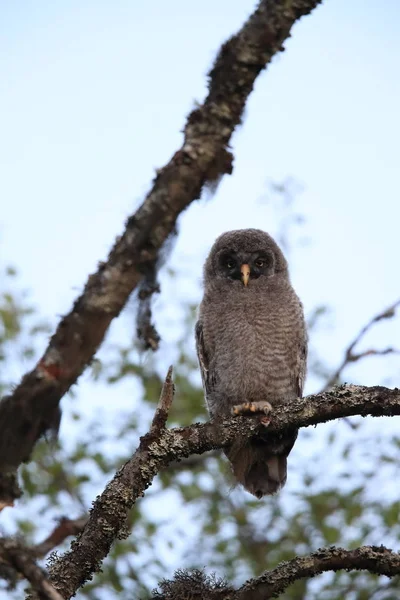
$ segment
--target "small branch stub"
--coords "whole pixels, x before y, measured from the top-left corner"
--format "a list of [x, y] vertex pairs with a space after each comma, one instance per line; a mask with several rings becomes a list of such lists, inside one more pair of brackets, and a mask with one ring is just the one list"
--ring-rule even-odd
[[173, 368], [171, 365], [168, 370], [166, 378], [164, 382], [155, 414], [153, 418], [150, 433], [160, 433], [161, 429], [165, 429], [167, 420], [174, 396], [174, 385], [172, 377], [173, 373]]

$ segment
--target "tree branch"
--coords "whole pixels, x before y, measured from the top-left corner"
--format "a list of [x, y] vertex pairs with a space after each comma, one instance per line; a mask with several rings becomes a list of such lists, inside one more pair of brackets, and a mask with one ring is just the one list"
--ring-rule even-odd
[[370, 329], [377, 323], [385, 319], [390, 319], [394, 317], [398, 308], [400, 305], [400, 299], [393, 304], [373, 317], [360, 331], [358, 334], [346, 349], [342, 362], [337, 369], [326, 383], [324, 387], [324, 392], [340, 382], [341, 375], [348, 364], [353, 363], [367, 356], [376, 355], [398, 354], [399, 350], [392, 348], [387, 348], [382, 350], [370, 349], [359, 353], [353, 352], [356, 346]]
[[89, 518], [88, 515], [84, 515], [76, 519], [70, 519], [63, 517], [60, 519], [57, 525], [51, 533], [46, 539], [32, 547], [33, 552], [37, 558], [43, 558], [51, 551], [58, 546], [68, 537], [75, 536], [82, 531]]
[[35, 591], [39, 593], [39, 597], [51, 600], [63, 600], [60, 595], [47, 580], [47, 575], [41, 568], [36, 565], [35, 560], [43, 558], [52, 550], [59, 545], [69, 536], [76, 535], [81, 532], [88, 519], [88, 515], [84, 515], [79, 518], [72, 520], [65, 517], [61, 518], [51, 534], [44, 540], [40, 543], [34, 546], [26, 546], [20, 541], [14, 538], [0, 538], [0, 577], [8, 581], [10, 586], [14, 587], [17, 582], [18, 578], [25, 578], [30, 581]]
[[62, 596], [54, 588], [47, 578], [45, 571], [36, 565], [34, 551], [16, 540], [12, 538], [0, 539], [0, 574], [5, 578], [9, 580], [11, 579], [11, 583], [15, 583], [16, 578], [12, 578], [12, 571], [15, 571], [29, 581], [33, 589], [38, 593], [38, 597], [44, 600], [64, 600]]
[[235, 594], [234, 600], [266, 600], [272, 598], [276, 598], [285, 591], [288, 586], [300, 579], [313, 577], [326, 571], [351, 570], [367, 570], [371, 573], [392, 577], [400, 574], [400, 554], [384, 547], [366, 546], [351, 550], [333, 547], [321, 549], [305, 557], [297, 557], [292, 560], [279, 564], [275, 569], [266, 572], [259, 577], [249, 581]]
[[[194, 454], [199, 454], [227, 446], [239, 437], [246, 439], [256, 432], [260, 426], [257, 420], [245, 417], [234, 417], [225, 421], [210, 422], [174, 429], [152, 428], [149, 433], [141, 438], [139, 447], [131, 459], [120, 469], [101, 495], [95, 500], [88, 522], [79, 538], [73, 542], [71, 550], [55, 561], [50, 570], [50, 580], [65, 598], [69, 598], [100, 568], [101, 562], [107, 555], [114, 540], [129, 535], [125, 527], [128, 512], [149, 486], [157, 473], [173, 461]], [[274, 409], [268, 429], [271, 433], [281, 433], [290, 429], [309, 426], [344, 417], [357, 415], [386, 416], [400, 415], [400, 390], [387, 388], [344, 385], [332, 390], [291, 402], [289, 406], [281, 406]]]
[[384, 547], [365, 546], [352, 550], [347, 550], [332, 546], [329, 548], [321, 549], [307, 556], [280, 563], [274, 570], [264, 572], [260, 577], [249, 580], [238, 591], [227, 585], [224, 581], [208, 576], [202, 571], [197, 570], [189, 571], [177, 571], [173, 580], [165, 580], [160, 583], [160, 591], [153, 592], [152, 600], [178, 600], [178, 598], [200, 598], [204, 600], [267, 600], [271, 598], [277, 598], [292, 584], [299, 579], [313, 577], [327, 571], [350, 570], [367, 570], [371, 573], [392, 577], [400, 574], [400, 555]]
[[76, 301], [70, 313], [63, 317], [44, 354], [34, 369], [25, 376], [11, 395], [3, 399], [0, 405], [0, 472], [4, 474], [0, 482], [0, 501], [10, 504], [18, 494], [15, 490], [15, 481], [10, 483], [5, 475], [14, 472], [22, 462], [28, 460], [36, 442], [43, 433], [52, 427], [57, 429], [60, 416], [58, 405], [65, 392], [75, 383], [98, 349], [113, 318], [119, 315], [131, 293], [157, 261], [162, 246], [175, 229], [178, 216], [191, 202], [199, 197], [205, 183], [217, 180], [226, 173], [231, 173], [233, 156], [227, 149], [233, 131], [240, 122], [247, 99], [259, 74], [271, 60], [274, 54], [283, 49], [282, 43], [289, 37], [291, 27], [301, 17], [311, 12], [322, 0], [262, 0], [238, 33], [223, 45], [209, 75], [208, 94], [204, 102], [189, 115], [184, 131], [183, 145], [166, 166], [158, 171], [152, 187], [140, 208], [127, 220], [125, 232], [115, 243], [105, 263], [100, 263], [97, 272], [90, 276], [82, 294]]

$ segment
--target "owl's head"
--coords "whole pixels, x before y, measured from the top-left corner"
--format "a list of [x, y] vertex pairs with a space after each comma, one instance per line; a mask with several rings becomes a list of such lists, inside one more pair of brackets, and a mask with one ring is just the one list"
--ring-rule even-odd
[[269, 282], [272, 278], [278, 276], [287, 280], [288, 276], [287, 262], [281, 250], [272, 237], [262, 230], [254, 229], [244, 229], [227, 232], [218, 237], [211, 249], [205, 264], [204, 275], [206, 285], [216, 280], [226, 280], [240, 286], [249, 287], [262, 285]]

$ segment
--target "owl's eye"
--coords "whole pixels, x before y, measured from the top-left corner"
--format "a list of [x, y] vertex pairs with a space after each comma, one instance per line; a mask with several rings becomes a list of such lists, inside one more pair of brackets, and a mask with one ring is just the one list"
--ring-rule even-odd
[[230, 270], [234, 268], [235, 266], [235, 261], [232, 259], [227, 259], [225, 264], [228, 269]]
[[255, 264], [258, 268], [262, 268], [265, 264], [265, 260], [261, 259], [257, 259], [255, 262]]

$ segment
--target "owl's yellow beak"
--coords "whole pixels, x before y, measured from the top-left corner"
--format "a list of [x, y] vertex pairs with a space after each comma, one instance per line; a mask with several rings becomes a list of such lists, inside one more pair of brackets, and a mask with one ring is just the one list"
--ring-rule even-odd
[[248, 264], [243, 264], [240, 269], [242, 274], [242, 281], [245, 287], [246, 285], [247, 287], [250, 276], [250, 268]]

